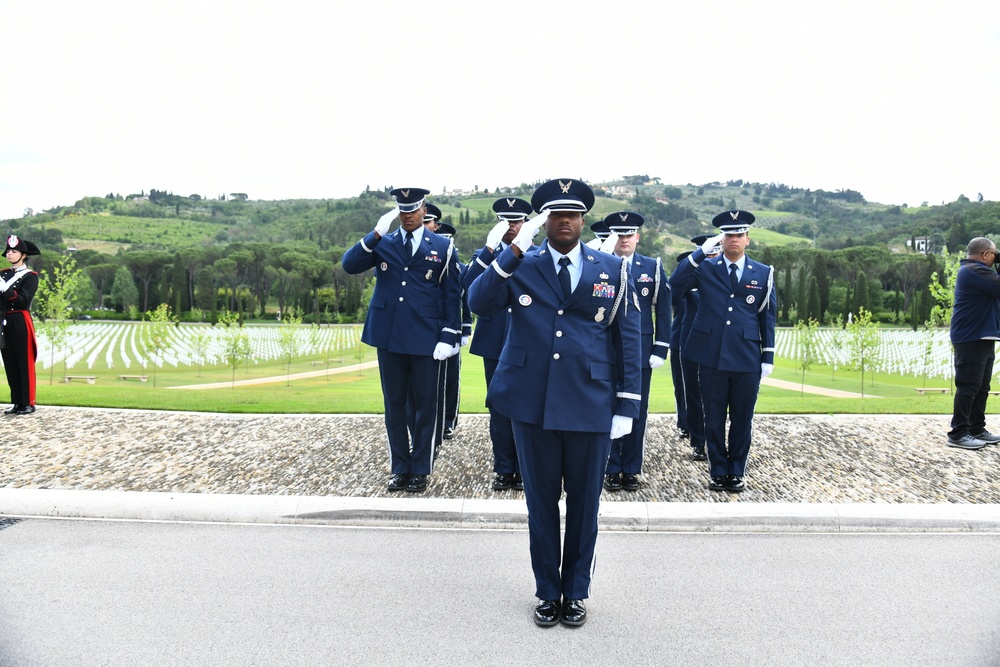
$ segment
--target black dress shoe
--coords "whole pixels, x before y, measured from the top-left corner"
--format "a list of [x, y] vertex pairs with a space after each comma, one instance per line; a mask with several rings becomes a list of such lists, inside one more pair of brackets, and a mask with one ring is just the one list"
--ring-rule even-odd
[[709, 489], [715, 491], [723, 491], [727, 489], [728, 477], [724, 475], [722, 476], [713, 476], [709, 484]]
[[492, 486], [493, 490], [507, 490], [511, 488], [513, 484], [513, 475], [509, 473], [497, 473], [493, 481]]
[[409, 475], [405, 474], [393, 474], [390, 479], [387, 485], [387, 490], [395, 492], [404, 490], [407, 486], [409, 479]]
[[34, 413], [36, 410], [35, 406], [31, 405], [25, 405], [20, 407], [12, 413], [15, 415], [25, 415]]
[[450, 440], [455, 436], [456, 428], [446, 428], [443, 434], [443, 439]]
[[679, 433], [679, 437], [682, 439], [686, 439], [690, 438], [690, 433], [689, 431], [684, 429], [680, 429]]
[[630, 491], [637, 491], [640, 487], [640, 483], [636, 474], [630, 473], [622, 473], [621, 484], [623, 489]]
[[426, 475], [414, 474], [410, 476], [409, 481], [406, 486], [406, 491], [412, 493], [423, 492], [427, 486]]
[[583, 625], [585, 623], [587, 614], [583, 600], [572, 600], [568, 599], [563, 602], [561, 618], [563, 624], [576, 627]]
[[10, 409], [5, 410], [3, 414], [8, 415], [14, 414], [19, 410], [23, 408], [25, 406], [18, 405], [16, 404], [9, 408]]
[[620, 491], [622, 488], [621, 474], [619, 473], [606, 474], [604, 484], [604, 488], [609, 491], [615, 492], [616, 491]]
[[745, 490], [745, 482], [742, 476], [729, 475], [727, 478], [725, 489], [730, 492], [741, 492]]
[[535, 608], [533, 616], [535, 624], [542, 627], [551, 627], [558, 623], [560, 618], [560, 606], [558, 600], [540, 600]]
[[707, 457], [706, 453], [704, 449], [692, 449], [692, 460], [699, 461], [706, 461]]
[[524, 486], [522, 477], [520, 473], [513, 473], [512, 478], [512, 489], [517, 490], [524, 491]]

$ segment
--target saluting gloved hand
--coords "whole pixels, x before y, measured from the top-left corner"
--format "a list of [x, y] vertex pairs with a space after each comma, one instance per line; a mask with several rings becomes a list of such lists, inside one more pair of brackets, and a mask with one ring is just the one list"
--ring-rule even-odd
[[488, 234], [486, 241], [486, 247], [490, 249], [492, 253], [500, 243], [503, 237], [509, 229], [509, 223], [504, 220], [500, 220], [493, 227]]
[[710, 238], [704, 242], [700, 247], [705, 254], [709, 254], [712, 250], [714, 248], [720, 244], [724, 238], [725, 234], [722, 233]]
[[436, 345], [432, 355], [435, 360], [442, 361], [451, 356], [452, 345], [442, 342], [438, 342]]
[[769, 363], [761, 363], [761, 380], [762, 380], [769, 376], [773, 372], [774, 365]]
[[603, 241], [600, 247], [601, 251], [606, 253], [613, 254], [616, 245], [618, 240], [619, 236], [616, 232], [611, 232], [607, 238]]
[[632, 431], [633, 425], [633, 418], [616, 415], [614, 415], [612, 421], [610, 437], [613, 440], [620, 438]]
[[533, 242], [533, 238], [541, 227], [547, 221], [549, 214], [547, 210], [534, 218], [523, 223], [522, 226], [513, 240], [512, 245], [517, 246], [522, 252], [527, 252], [530, 248]]
[[468, 345], [470, 341], [471, 337], [472, 336], [468, 336], [464, 335], [461, 338], [461, 346], [463, 347]]
[[375, 232], [379, 234], [380, 237], [385, 236], [388, 232], [393, 220], [398, 216], [398, 208], [394, 207], [394, 208], [380, 217], [374, 229]]
[[649, 359], [649, 364], [650, 368], [655, 369], [660, 367], [664, 365], [664, 359], [660, 357], [655, 355], [651, 355]]

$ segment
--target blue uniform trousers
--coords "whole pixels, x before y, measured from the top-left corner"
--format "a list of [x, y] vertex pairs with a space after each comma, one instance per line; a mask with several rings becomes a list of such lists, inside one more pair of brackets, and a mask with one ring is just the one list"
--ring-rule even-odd
[[[489, 427], [494, 459], [493, 472], [511, 474], [520, 472], [511, 419], [496, 410], [487, 402], [490, 418]], [[486, 383], [488, 388], [498, 364], [498, 360], [483, 357]]]
[[[609, 433], [600, 433], [545, 430], [538, 426], [514, 420], [512, 424], [524, 483], [527, 507], [531, 561], [536, 583], [536, 597], [547, 600], [588, 598], [598, 529], [598, 512], [603, 480], [610, 447]], [[560, 546], [560, 513], [558, 504], [564, 487], [566, 492], [566, 526], [564, 538]]]
[[705, 447], [705, 419], [702, 396], [700, 372], [700, 368], [698, 364], [682, 357], [681, 363], [687, 412], [687, 421], [691, 447], [702, 451]]
[[[384, 399], [385, 421], [389, 442], [390, 470], [392, 474], [431, 474], [434, 450], [443, 423], [439, 387], [442, 374], [441, 368], [442, 364], [430, 356], [394, 353], [378, 347], [377, 351], [381, 382]], [[408, 428], [407, 409], [408, 398], [411, 403], [413, 414], [412, 426]]]
[[677, 429], [681, 430], [690, 431], [688, 424], [687, 403], [684, 391], [684, 385], [685, 381], [682, 368], [680, 352], [679, 348], [671, 347], [669, 354], [669, 359], [671, 370], [676, 410]]
[[[702, 365], [698, 367], [704, 411], [706, 451], [709, 460], [711, 476], [735, 475], [744, 477], [751, 441], [752, 421], [760, 383], [760, 372], [728, 372]], [[727, 412], [730, 422], [729, 434], [727, 447], [725, 431]]]
[[608, 464], [606, 472], [610, 474], [623, 472], [637, 474], [641, 473], [648, 407], [652, 373], [653, 369], [646, 363], [643, 367], [641, 373], [641, 390], [640, 413], [638, 419], [634, 420], [632, 431], [621, 438], [612, 441]]
[[457, 428], [459, 411], [461, 358], [461, 352], [452, 356], [445, 360], [444, 389], [445, 402], [444, 411], [444, 426], [448, 429]]

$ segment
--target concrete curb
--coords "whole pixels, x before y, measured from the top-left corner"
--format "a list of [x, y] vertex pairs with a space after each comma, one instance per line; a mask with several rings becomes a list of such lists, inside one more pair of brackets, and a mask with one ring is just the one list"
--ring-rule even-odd
[[[527, 529], [527, 509], [523, 500], [400, 498], [238, 495], [181, 493], [0, 488], [0, 515], [11, 517], [75, 518], [120, 520], [443, 528], [462, 529]], [[955, 532], [1000, 533], [1000, 505], [938, 504], [900, 504], [693, 503], [602, 502], [600, 522], [601, 529], [640, 532], [820, 532], [831, 533], [900, 532]]]

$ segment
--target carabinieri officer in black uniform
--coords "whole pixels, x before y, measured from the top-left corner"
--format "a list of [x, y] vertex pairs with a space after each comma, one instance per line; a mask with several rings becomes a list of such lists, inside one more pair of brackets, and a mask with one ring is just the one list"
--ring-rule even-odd
[[635, 286], [641, 320], [642, 360], [642, 398], [639, 418], [634, 423], [631, 432], [612, 442], [604, 487], [610, 491], [636, 491], [641, 486], [637, 475], [641, 474], [652, 370], [663, 366], [668, 355], [671, 327], [671, 299], [670, 288], [661, 261], [635, 252], [644, 218], [639, 213], [624, 211], [606, 215], [604, 222], [614, 240], [613, 254], [626, 260]]
[[[745, 474], [751, 441], [752, 421], [760, 383], [773, 370], [776, 312], [772, 267], [757, 263], [744, 253], [749, 241], [749, 228], [756, 218], [750, 213], [739, 209], [718, 214], [711, 222], [723, 232], [708, 239], [675, 269], [670, 281], [673, 291], [698, 288], [699, 303], [690, 335], [682, 351], [683, 357], [697, 363], [704, 410], [705, 436], [711, 478], [709, 489], [717, 491], [742, 492], [745, 487]], [[706, 254], [721, 242], [723, 254], [706, 261]], [[730, 422], [728, 448], [726, 441], [727, 411]]]
[[12, 267], [0, 271], [0, 299], [3, 305], [2, 331], [3, 335], [2, 357], [10, 390], [12, 407], [3, 412], [8, 415], [23, 415], [35, 412], [36, 385], [35, 364], [37, 353], [36, 337], [30, 312], [31, 303], [39, 284], [38, 272], [31, 271], [25, 263], [26, 257], [40, 254], [37, 245], [11, 234], [6, 241], [5, 257]]
[[[509, 332], [487, 395], [492, 406], [512, 420], [528, 511], [530, 554], [539, 601], [534, 612], [534, 623], [546, 627], [560, 622], [574, 627], [585, 623], [598, 526], [598, 509], [611, 441], [627, 433], [639, 416], [641, 397], [641, 324], [626, 261], [586, 248], [580, 241], [586, 214], [596, 199], [589, 185], [573, 179], [557, 179], [540, 185], [530, 201], [539, 215], [524, 224], [513, 241], [470, 286], [469, 304], [475, 314], [494, 314], [498, 308], [511, 308]], [[566, 534], [561, 541], [559, 500], [564, 488], [566, 493]], [[534, 234], [544, 222], [547, 240], [536, 250], [529, 251]]]
[[[417, 188], [401, 188], [390, 191], [398, 206], [382, 216], [373, 230], [344, 254], [342, 261], [346, 273], [357, 274], [375, 267], [376, 281], [362, 335], [362, 342], [377, 348], [388, 437], [391, 475], [388, 485], [389, 491], [423, 492], [432, 469], [435, 435], [440, 428], [441, 411], [437, 399], [442, 362], [456, 350], [460, 334], [461, 280], [452, 241], [424, 230], [425, 198], [429, 191]], [[406, 409], [407, 395], [411, 391], [415, 410], [414, 431], [411, 443], [407, 429]], [[401, 227], [390, 234], [388, 229], [398, 214]]]

